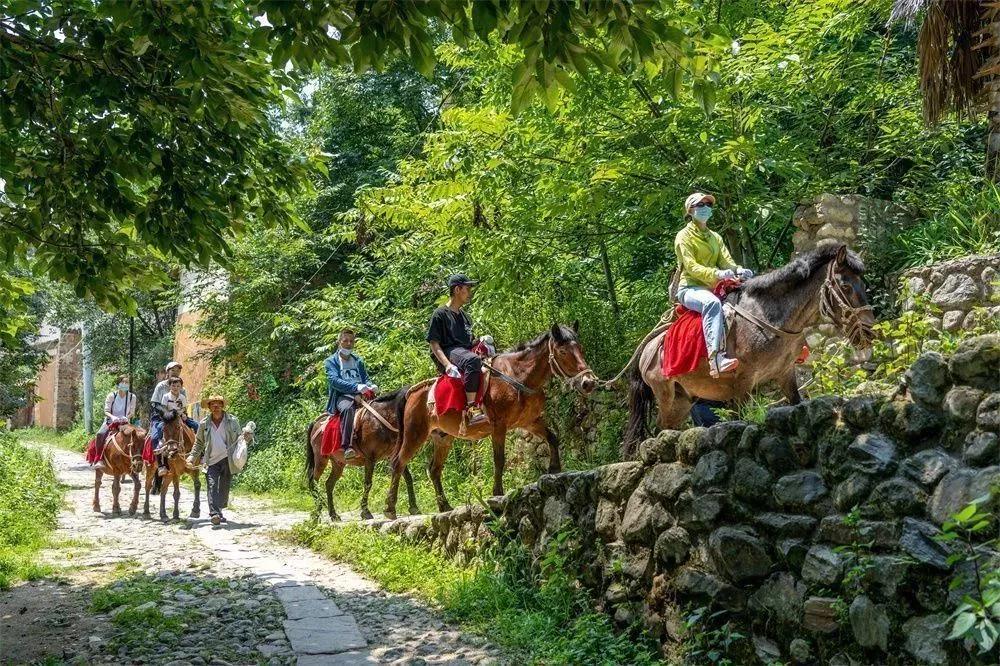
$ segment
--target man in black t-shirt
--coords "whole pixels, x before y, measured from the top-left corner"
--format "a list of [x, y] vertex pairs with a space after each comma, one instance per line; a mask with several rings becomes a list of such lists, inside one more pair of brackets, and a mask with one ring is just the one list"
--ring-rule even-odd
[[482, 360], [471, 350], [475, 342], [472, 333], [472, 321], [461, 308], [470, 301], [473, 289], [478, 283], [463, 274], [456, 274], [449, 277], [448, 284], [450, 295], [447, 305], [437, 308], [432, 315], [426, 339], [430, 345], [432, 357], [439, 371], [447, 374], [452, 377], [463, 377], [467, 409], [475, 402], [481, 379]]

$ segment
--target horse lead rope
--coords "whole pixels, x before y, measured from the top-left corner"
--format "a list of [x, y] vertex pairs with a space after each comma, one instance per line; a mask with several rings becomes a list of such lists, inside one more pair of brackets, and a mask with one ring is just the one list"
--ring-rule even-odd
[[360, 405], [370, 413], [383, 425], [391, 431], [398, 434], [399, 433], [399, 429], [393, 426], [380, 414], [371, 406], [369, 402], [358, 396], [357, 400]]

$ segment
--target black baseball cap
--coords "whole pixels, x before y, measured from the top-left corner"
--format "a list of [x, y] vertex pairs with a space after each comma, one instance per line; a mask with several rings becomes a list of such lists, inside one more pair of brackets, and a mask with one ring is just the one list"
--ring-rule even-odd
[[447, 287], [452, 288], [458, 286], [474, 286], [479, 284], [478, 280], [473, 280], [464, 274], [454, 274], [448, 277]]

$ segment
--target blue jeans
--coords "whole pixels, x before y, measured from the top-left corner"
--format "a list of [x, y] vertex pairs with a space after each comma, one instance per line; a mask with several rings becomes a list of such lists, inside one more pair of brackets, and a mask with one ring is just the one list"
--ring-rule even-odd
[[[150, 435], [154, 451], [157, 448], [162, 438], [164, 424], [163, 420], [157, 417], [151, 417], [150, 424]], [[198, 423], [189, 417], [182, 417], [185, 424], [197, 433], [198, 429]]]
[[709, 357], [710, 358], [720, 351], [725, 350], [725, 320], [721, 301], [709, 289], [698, 287], [684, 287], [678, 291], [677, 298], [681, 305], [702, 315], [702, 326]]

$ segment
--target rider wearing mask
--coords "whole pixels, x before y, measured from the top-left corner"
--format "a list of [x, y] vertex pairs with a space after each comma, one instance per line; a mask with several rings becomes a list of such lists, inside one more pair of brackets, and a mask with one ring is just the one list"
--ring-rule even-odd
[[104, 405], [104, 420], [96, 436], [96, 453], [99, 461], [94, 465], [95, 469], [104, 470], [105, 466], [102, 456], [105, 443], [110, 426], [114, 423], [122, 424], [127, 423], [135, 416], [136, 396], [129, 391], [130, 387], [126, 376], [121, 375], [116, 378], [116, 388], [107, 395]]
[[708, 224], [716, 201], [713, 195], [696, 192], [685, 199], [685, 219], [688, 223], [676, 234], [674, 246], [681, 274], [680, 288], [677, 293], [677, 301], [686, 308], [701, 313], [703, 330], [709, 357], [711, 376], [716, 377], [723, 373], [734, 371], [738, 367], [739, 359], [729, 358], [725, 352], [725, 320], [721, 301], [712, 291], [719, 281], [736, 277], [747, 279], [753, 276], [752, 271], [736, 265], [719, 234], [709, 229]]
[[328, 402], [326, 411], [331, 414], [336, 413], [340, 414], [341, 441], [345, 460], [353, 459], [358, 455], [353, 446], [353, 430], [356, 401], [362, 394], [377, 394], [378, 387], [370, 382], [363, 360], [354, 353], [355, 331], [345, 327], [338, 336], [338, 350], [325, 360], [324, 367], [328, 382]]

